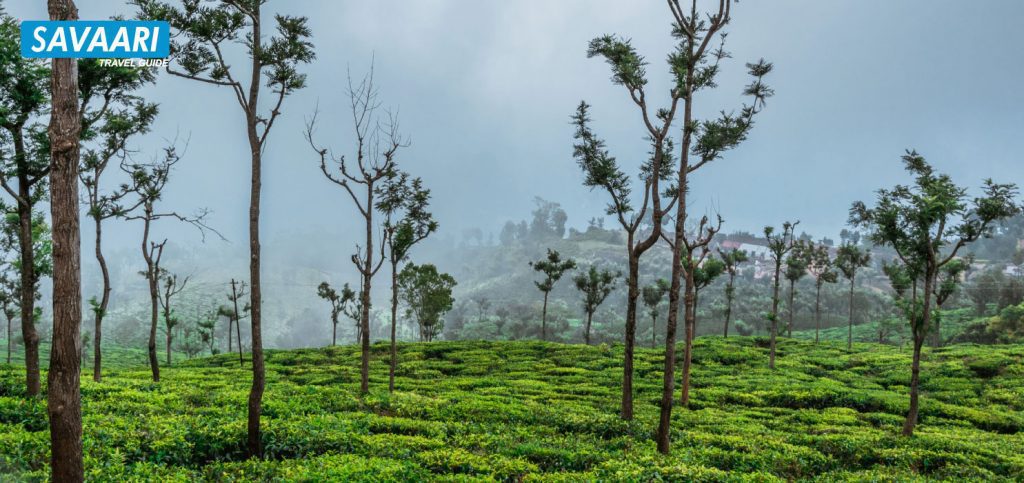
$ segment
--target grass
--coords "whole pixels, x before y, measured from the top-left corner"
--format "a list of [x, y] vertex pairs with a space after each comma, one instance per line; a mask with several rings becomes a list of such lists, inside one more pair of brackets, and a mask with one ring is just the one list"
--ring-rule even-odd
[[[925, 479], [1021, 481], [1024, 469], [1024, 346], [952, 346], [925, 353], [921, 425], [913, 439], [899, 436], [907, 399], [909, 353], [894, 347], [859, 343], [849, 353], [843, 344], [782, 339], [777, 371], [768, 371], [765, 339], [707, 337], [696, 340], [691, 407], [673, 411], [673, 455], [658, 455], [651, 440], [657, 421], [662, 359], [656, 350], [638, 350], [636, 363], [636, 419], [630, 423], [618, 419], [622, 347], [567, 345], [537, 342], [442, 342], [402, 345], [396, 393], [387, 394], [387, 345], [374, 344], [370, 394], [358, 397], [358, 348], [350, 347], [267, 352], [269, 386], [264, 400], [264, 460], [245, 460], [242, 447], [249, 374], [230, 354], [190, 361], [164, 370], [161, 384], [149, 382], [146, 367], [114, 368], [99, 385], [83, 377], [86, 478], [97, 481], [399, 481], [403, 480], [464, 481], [697, 481], [904, 480]], [[24, 399], [20, 368], [0, 365], [0, 480], [46, 479], [48, 443], [45, 401]]]

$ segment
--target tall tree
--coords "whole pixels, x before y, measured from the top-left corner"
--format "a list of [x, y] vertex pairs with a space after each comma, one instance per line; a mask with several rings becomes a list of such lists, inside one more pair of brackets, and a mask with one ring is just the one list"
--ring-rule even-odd
[[417, 265], [409, 262], [399, 274], [399, 285], [402, 296], [408, 307], [408, 314], [415, 320], [419, 327], [421, 341], [430, 342], [442, 331], [444, 323], [443, 315], [451, 309], [454, 302], [452, 295], [452, 290], [456, 284], [455, 280], [450, 274], [438, 272], [435, 266], [430, 264]]
[[[266, 382], [263, 356], [261, 315], [262, 287], [260, 273], [261, 259], [259, 229], [262, 176], [262, 158], [266, 148], [268, 136], [280, 115], [284, 99], [305, 86], [306, 76], [298, 71], [300, 65], [311, 62], [315, 57], [306, 18], [275, 14], [276, 35], [265, 36], [262, 9], [265, 0], [221, 0], [214, 2], [183, 0], [181, 9], [157, 0], [131, 0], [138, 7], [142, 18], [169, 21], [172, 31], [170, 49], [172, 64], [166, 70], [173, 75], [211, 85], [230, 88], [245, 117], [245, 129], [249, 146], [251, 171], [249, 216], [250, 292], [253, 382], [248, 401], [247, 448], [251, 456], [262, 456], [260, 429], [261, 404]], [[237, 71], [233, 70], [223, 50], [231, 44], [238, 44], [247, 54], [247, 64]], [[260, 97], [264, 86], [270, 91], [272, 100], [268, 110], [265, 102], [261, 109]]]
[[575, 261], [571, 259], [562, 259], [560, 253], [549, 248], [547, 252], [546, 258], [536, 261], [529, 262], [529, 264], [534, 270], [543, 273], [544, 279], [540, 281], [534, 281], [535, 286], [543, 293], [541, 340], [546, 340], [546, 317], [549, 294], [553, 289], [555, 284], [560, 280], [564, 273], [576, 267]]
[[784, 273], [785, 279], [789, 282], [788, 301], [787, 305], [788, 311], [788, 319], [786, 329], [787, 337], [792, 337], [792, 332], [794, 324], [796, 287], [796, 283], [807, 275], [813, 252], [813, 244], [806, 240], [797, 240], [797, 241], [785, 262], [786, 267]]
[[[317, 113], [308, 121], [306, 134], [307, 140], [318, 156], [321, 171], [330, 182], [342, 187], [352, 200], [364, 221], [365, 233], [364, 246], [356, 246], [356, 252], [351, 259], [361, 275], [361, 316], [360, 325], [361, 365], [361, 392], [366, 393], [369, 389], [370, 330], [371, 293], [372, 280], [384, 262], [386, 243], [382, 240], [375, 240], [375, 216], [380, 210], [378, 206], [378, 187], [396, 175], [396, 159], [400, 149], [409, 146], [399, 132], [399, 125], [396, 115], [389, 111], [386, 120], [381, 120], [378, 115], [380, 104], [372, 66], [369, 72], [357, 86], [348, 76], [348, 92], [356, 140], [354, 164], [343, 156], [335, 157], [329, 149], [318, 146], [313, 139]], [[329, 161], [335, 165], [337, 172], [333, 173], [328, 167]], [[375, 261], [375, 247], [379, 245], [380, 254]]]
[[959, 251], [968, 244], [991, 234], [994, 222], [1019, 214], [1022, 208], [1016, 203], [1017, 187], [1012, 184], [1000, 184], [988, 179], [983, 182], [982, 195], [970, 200], [965, 189], [955, 184], [948, 175], [938, 173], [915, 151], [908, 151], [902, 158], [905, 168], [914, 179], [913, 185], [898, 185], [892, 189], [879, 190], [875, 207], [869, 208], [862, 202], [853, 203], [850, 214], [850, 222], [855, 226], [867, 228], [869, 239], [876, 244], [892, 247], [905, 265], [918, 267], [924, 286], [919, 303], [916, 291], [913, 295], [912, 307], [920, 306], [920, 317], [910, 317], [913, 347], [910, 388], [910, 405], [903, 429], [904, 436], [912, 435], [917, 422], [919, 407], [919, 387], [921, 350], [930, 327], [933, 293], [941, 270], [956, 259]]
[[[692, 0], [688, 11], [676, 0], [668, 0], [672, 17], [672, 35], [677, 41], [676, 50], [667, 57], [675, 80], [673, 98], [682, 100], [681, 147], [675, 182], [678, 193], [673, 240], [670, 246], [672, 253], [672, 270], [665, 354], [661, 411], [656, 439], [659, 452], [666, 454], [670, 452], [670, 430], [673, 393], [674, 389], [675, 335], [678, 319], [681, 286], [685, 286], [683, 317], [687, 330], [695, 330], [695, 304], [693, 271], [685, 269], [699, 266], [694, 261], [696, 251], [707, 247], [715, 233], [721, 228], [721, 217], [713, 228], [703, 216], [695, 225], [691, 219], [686, 195], [691, 189], [691, 175], [743, 142], [753, 126], [753, 119], [773, 92], [763, 81], [774, 67], [763, 59], [746, 67], [753, 80], [744, 90], [743, 94], [752, 98], [752, 103], [741, 107], [740, 112], [722, 111], [717, 118], [698, 119], [695, 112], [696, 94], [702, 90], [717, 87], [715, 79], [720, 70], [720, 61], [730, 56], [724, 48], [725, 38], [724, 29], [731, 20], [732, 0], [721, 0], [716, 10], [705, 12], [698, 9], [696, 0]], [[694, 232], [687, 233], [687, 223], [698, 226]], [[683, 391], [688, 391], [688, 381], [684, 381]], [[718, 37], [717, 48], [711, 44]], [[688, 353], [683, 358], [692, 358]]]
[[794, 249], [796, 242], [794, 235], [794, 230], [799, 221], [793, 223], [785, 221], [781, 232], [776, 233], [774, 227], [768, 226], [764, 227], [764, 233], [774, 265], [773, 279], [772, 306], [768, 316], [770, 324], [769, 367], [775, 369], [776, 342], [778, 327], [778, 313], [780, 280], [783, 264], [787, 254]]
[[[628, 39], [605, 34], [590, 41], [587, 53], [588, 57], [603, 57], [612, 70], [612, 83], [625, 87], [631, 101], [638, 109], [651, 149], [648, 159], [639, 168], [639, 178], [643, 186], [638, 207], [632, 199], [633, 189], [630, 178], [620, 167], [615, 157], [611, 156], [604, 143], [590, 128], [589, 105], [582, 100], [571, 120], [576, 127], [574, 150], [574, 156], [585, 176], [584, 186], [604, 190], [610, 198], [606, 213], [615, 217], [626, 233], [627, 265], [627, 301], [622, 393], [620, 416], [627, 420], [633, 419], [633, 372], [638, 300], [640, 296], [639, 275], [639, 261], [641, 256], [656, 244], [661, 234], [664, 216], [672, 207], [662, 205], [662, 196], [675, 198], [675, 188], [660, 185], [671, 176], [674, 160], [672, 156], [673, 146], [669, 131], [677, 113], [678, 102], [681, 96], [681, 74], [678, 69], [673, 69], [674, 88], [670, 90], [668, 108], [656, 108], [649, 105], [647, 94], [646, 60], [637, 52]], [[670, 57], [669, 66], [674, 66], [674, 57]], [[643, 233], [642, 228], [649, 228], [651, 233]]]
[[171, 273], [164, 269], [159, 269], [161, 272], [160, 277], [163, 281], [163, 289], [159, 295], [159, 302], [164, 322], [166, 349], [166, 363], [169, 367], [172, 363], [172, 343], [174, 331], [179, 325], [181, 321], [179, 317], [173, 309], [172, 303], [172, 299], [179, 294], [185, 289], [191, 277], [187, 276], [180, 280], [177, 274]]
[[599, 270], [596, 265], [592, 265], [587, 272], [576, 275], [573, 279], [575, 286], [583, 295], [583, 306], [586, 317], [584, 336], [586, 345], [590, 345], [591, 323], [595, 312], [613, 290], [617, 279], [622, 273], [606, 270]]
[[820, 338], [821, 318], [821, 292], [825, 283], [836, 283], [838, 279], [833, 260], [831, 257], [828, 246], [823, 243], [814, 246], [810, 253], [809, 261], [807, 269], [815, 280], [815, 344], [819, 343]]
[[748, 253], [744, 250], [736, 248], [726, 251], [718, 248], [719, 257], [724, 264], [728, 279], [725, 289], [726, 307], [724, 321], [723, 336], [728, 338], [729, 327], [731, 320], [732, 308], [735, 297], [735, 279], [740, 271], [740, 265], [744, 263], [748, 260]]
[[[51, 477], [53, 481], [81, 482], [84, 478], [80, 389], [81, 345], [80, 329], [82, 314], [78, 180], [80, 156], [79, 147], [81, 124], [78, 100], [78, 71], [75, 58], [52, 59], [51, 80], [52, 107], [48, 131], [50, 166], [49, 170], [51, 195], [50, 206], [53, 229], [53, 326], [47, 382], [47, 401], [51, 446]], [[73, 0], [48, 0], [48, 9], [51, 21], [74, 21], [78, 19], [78, 12]]]
[[398, 265], [408, 259], [411, 248], [437, 230], [439, 226], [429, 211], [430, 190], [423, 188], [421, 178], [410, 179], [408, 174], [403, 172], [389, 179], [380, 187], [378, 207], [385, 215], [384, 227], [387, 256], [391, 266], [391, 304], [389, 392], [393, 392], [397, 362], [397, 325], [399, 296], [398, 277]]
[[657, 344], [657, 321], [660, 311], [660, 307], [670, 287], [668, 280], [663, 279], [659, 279], [655, 282], [642, 288], [642, 300], [648, 311], [648, 315], [650, 315], [652, 320], [652, 336], [651, 347], [655, 348]]
[[[34, 272], [36, 255], [32, 241], [32, 224], [36, 204], [46, 198], [46, 179], [50, 172], [51, 153], [47, 133], [41, 126], [41, 117], [44, 113], [51, 90], [51, 69], [44, 60], [23, 58], [20, 52], [20, 29], [18, 20], [0, 13], [0, 61], [4, 67], [4, 75], [0, 77], [0, 148], [0, 184], [13, 201], [14, 207], [4, 210], [16, 212], [19, 221], [18, 242], [20, 269], [19, 303], [22, 335], [25, 355], [26, 391], [29, 396], [38, 396], [40, 391], [39, 339], [35, 324], [35, 303], [40, 275]], [[66, 5], [50, 3], [50, 8], [58, 7], [64, 12]], [[75, 70], [75, 66], [69, 67], [62, 65], [68, 61], [59, 61], [62, 68]], [[77, 144], [78, 132], [74, 132]]]
[[154, 73], [147, 68], [102, 66], [98, 59], [80, 59], [79, 64], [79, 86], [83, 129], [82, 141], [93, 141], [83, 152], [79, 177], [85, 190], [83, 203], [87, 206], [87, 216], [93, 220], [95, 231], [95, 255], [102, 277], [101, 296], [89, 299], [94, 317], [93, 352], [93, 379], [98, 382], [102, 380], [102, 323], [108, 308], [112, 289], [109, 271], [103, 251], [102, 222], [118, 216], [127, 210], [120, 202], [127, 192], [123, 189], [106, 190], [100, 181], [113, 158], [128, 156], [128, 142], [131, 137], [148, 132], [157, 114], [157, 106], [132, 93], [153, 81]]
[[205, 209], [193, 216], [186, 216], [174, 211], [161, 211], [157, 209], [157, 204], [161, 199], [174, 167], [180, 160], [180, 156], [173, 145], [165, 148], [161, 158], [149, 163], [135, 163], [125, 159], [120, 168], [129, 176], [131, 183], [122, 188], [127, 192], [126, 196], [133, 199], [128, 203], [133, 209], [120, 211], [120, 216], [129, 221], [141, 221], [143, 228], [141, 242], [141, 251], [147, 268], [141, 273], [148, 283], [151, 310], [150, 316], [149, 339], [147, 347], [149, 360], [153, 381], [157, 382], [161, 379], [156, 344], [160, 304], [160, 280], [164, 273], [161, 268], [161, 260], [167, 242], [166, 238], [159, 242], [152, 240], [152, 226], [155, 221], [168, 218], [178, 220], [195, 226], [205, 238], [206, 231], [211, 229], [204, 223], [208, 213]]
[[854, 292], [856, 285], [856, 277], [857, 273], [860, 269], [868, 266], [871, 259], [870, 252], [860, 248], [860, 246], [850, 241], [846, 241], [838, 248], [835, 264], [839, 271], [849, 282], [850, 286], [849, 299], [848, 338], [848, 350], [852, 348], [852, 330], [854, 318]]

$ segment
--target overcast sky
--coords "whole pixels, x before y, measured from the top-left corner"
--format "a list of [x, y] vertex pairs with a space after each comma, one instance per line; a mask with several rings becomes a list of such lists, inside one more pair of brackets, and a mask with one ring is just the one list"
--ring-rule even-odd
[[[668, 92], [664, 57], [672, 48], [668, 10], [663, 1], [632, 2], [587, 0], [441, 1], [277, 1], [270, 1], [265, 9], [309, 16], [318, 59], [305, 69], [309, 86], [286, 101], [282, 120], [274, 127], [265, 158], [263, 233], [294, 229], [357, 233], [357, 212], [339, 187], [325, 180], [303, 136], [304, 120], [319, 102], [321, 112], [320, 141], [341, 153], [351, 153], [352, 129], [346, 112], [345, 69], [362, 76], [374, 55], [382, 102], [400, 110], [403, 131], [413, 142], [399, 157], [401, 167], [423, 178], [434, 193], [434, 205], [444, 232], [454, 237], [471, 225], [497, 232], [504, 220], [528, 217], [534, 195], [563, 204], [573, 227], [602, 212], [606, 198], [581, 186], [582, 177], [572, 157], [572, 131], [568, 118], [582, 98], [591, 104], [595, 128], [621, 162], [634, 167], [647, 153], [638, 113], [622, 87], [611, 84], [607, 65], [584, 54], [589, 39], [610, 32], [629, 37], [648, 60], [652, 103], [663, 104]], [[1024, 2], [1009, 0], [978, 2], [923, 0], [746, 0], [735, 6], [727, 47], [734, 57], [725, 63], [718, 90], [698, 97], [699, 116], [739, 107], [746, 76], [743, 63], [765, 57], [777, 67], [768, 80], [775, 91], [747, 142], [698, 174], [691, 191], [698, 210], [718, 209], [727, 221], [725, 231], [750, 230], [796, 218], [811, 234], [833, 236], [843, 227], [851, 201], [873, 198], [872, 191], [906, 180], [898, 160], [904, 149], [915, 148], [961, 183], [977, 186], [984, 177], [1024, 184], [1024, 120], [1021, 55]], [[176, 133], [191, 140], [188, 151], [170, 184], [165, 206], [186, 211], [203, 205], [215, 211], [211, 222], [240, 248], [245, 246], [249, 177], [247, 147], [241, 112], [229, 90], [163, 75], [145, 94], [162, 107], [153, 135], [136, 145], [143, 152], [152, 152]], [[79, 0], [83, 20], [134, 14], [123, 2]], [[23, 19], [45, 19], [45, 1], [6, 1], [8, 12]], [[134, 247], [135, 236], [121, 240]]]

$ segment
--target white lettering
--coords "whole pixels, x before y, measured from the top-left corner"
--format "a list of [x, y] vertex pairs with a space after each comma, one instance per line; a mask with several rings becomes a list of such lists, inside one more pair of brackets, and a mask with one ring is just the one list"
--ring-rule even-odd
[[80, 52], [85, 42], [89, 35], [92, 30], [92, 26], [86, 26], [80, 36], [77, 34], [78, 30], [77, 28], [73, 27], [70, 28], [70, 32], [71, 40], [73, 48], [76, 52]]
[[111, 45], [110, 46], [108, 51], [115, 51], [120, 48], [126, 50], [130, 50], [130, 42], [129, 44], [127, 29], [123, 27], [119, 28]]
[[45, 50], [45, 40], [41, 35], [46, 32], [46, 26], [37, 26], [33, 33], [34, 39], [39, 43], [31, 47], [32, 52], [41, 52]]
[[105, 52], [107, 51], [105, 29], [99, 27], [96, 31], [88, 47], [88, 51], [101, 50]]
[[148, 29], [142, 28], [136, 28], [134, 41], [133, 46], [133, 50], [136, 52], [148, 52], [145, 41], [149, 38], [150, 32]]
[[61, 51], [66, 51], [67, 49], [66, 41], [64, 31], [62, 28], [58, 28], [54, 33], [47, 48], [47, 52], [53, 52], [59, 46]]

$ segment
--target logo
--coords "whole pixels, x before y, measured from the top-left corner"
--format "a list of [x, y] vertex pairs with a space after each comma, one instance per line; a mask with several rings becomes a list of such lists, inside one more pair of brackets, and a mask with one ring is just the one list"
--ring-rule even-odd
[[169, 56], [169, 24], [164, 21], [23, 21], [21, 25], [21, 53], [24, 58], [165, 58]]

